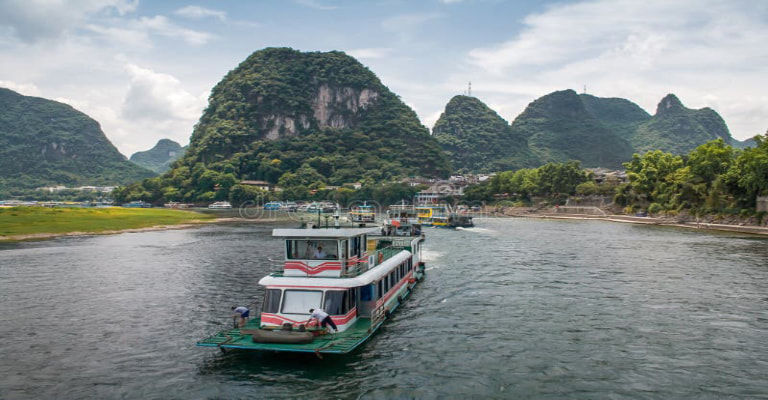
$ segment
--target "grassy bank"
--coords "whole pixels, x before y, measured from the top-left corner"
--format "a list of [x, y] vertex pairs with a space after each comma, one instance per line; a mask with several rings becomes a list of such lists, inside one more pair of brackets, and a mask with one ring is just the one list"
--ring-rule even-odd
[[146, 228], [155, 226], [184, 224], [195, 221], [215, 218], [215, 215], [202, 214], [196, 212], [180, 210], [160, 209], [97, 208], [54, 208], [32, 207], [15, 207], [11, 208], [0, 208], [0, 237], [46, 234], [64, 234], [72, 232], [82, 232], [95, 233], [128, 229]]

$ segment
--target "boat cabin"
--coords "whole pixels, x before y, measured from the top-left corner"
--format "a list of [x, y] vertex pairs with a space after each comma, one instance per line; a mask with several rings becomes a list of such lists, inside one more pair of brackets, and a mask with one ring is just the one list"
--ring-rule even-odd
[[368, 236], [378, 232], [377, 228], [348, 228], [346, 229], [275, 229], [272, 236], [285, 238], [285, 249], [284, 276], [341, 277], [357, 275], [371, 266], [368, 254], [368, 247], [375, 249], [375, 242], [369, 244]]
[[[266, 290], [260, 320], [261, 326], [303, 325], [308, 322], [310, 308], [322, 309], [329, 314], [341, 332], [352, 326], [361, 318], [383, 318], [384, 312], [395, 306], [414, 278], [418, 260], [421, 238], [391, 238], [375, 237], [379, 228], [351, 228], [347, 229], [274, 229], [273, 236], [285, 238], [285, 267], [283, 273], [275, 273], [263, 278], [259, 282]], [[311, 254], [326, 253], [324, 258], [312, 258]]]

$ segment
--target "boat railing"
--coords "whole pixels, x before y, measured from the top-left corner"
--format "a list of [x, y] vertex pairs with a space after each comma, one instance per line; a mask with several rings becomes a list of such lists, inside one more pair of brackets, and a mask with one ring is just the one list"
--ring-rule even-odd
[[372, 310], [371, 317], [371, 325], [369, 329], [369, 332], [373, 331], [376, 327], [386, 319], [386, 310], [383, 303]]

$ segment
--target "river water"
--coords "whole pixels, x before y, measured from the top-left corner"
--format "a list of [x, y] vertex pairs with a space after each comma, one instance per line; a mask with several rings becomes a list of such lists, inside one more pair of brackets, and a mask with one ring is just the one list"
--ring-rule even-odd
[[380, 332], [354, 353], [344, 356], [285, 355], [227, 352], [194, 346], [196, 340], [230, 325], [229, 307], [254, 301], [257, 280], [274, 268], [283, 244], [269, 236], [274, 224], [228, 224], [195, 229], [70, 238], [0, 245], [0, 399], [225, 398], [602, 398], [768, 398], [768, 239], [749, 236], [595, 221], [477, 219], [477, 228], [455, 230], [426, 229], [427, 278]]

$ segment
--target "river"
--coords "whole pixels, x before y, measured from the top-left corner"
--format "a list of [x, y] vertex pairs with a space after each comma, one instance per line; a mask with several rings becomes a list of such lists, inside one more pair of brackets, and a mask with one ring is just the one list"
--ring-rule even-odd
[[671, 398], [768, 398], [768, 240], [760, 237], [608, 222], [524, 219], [478, 219], [476, 228], [455, 230], [426, 229], [427, 279], [369, 342], [347, 356], [292, 355], [228, 352], [194, 346], [197, 340], [230, 324], [229, 307], [253, 302], [258, 279], [275, 268], [283, 244], [269, 236], [274, 224], [221, 224], [195, 229], [62, 238], [43, 241], [0, 244], [0, 399], [226, 398], [542, 398], [546, 399]]

